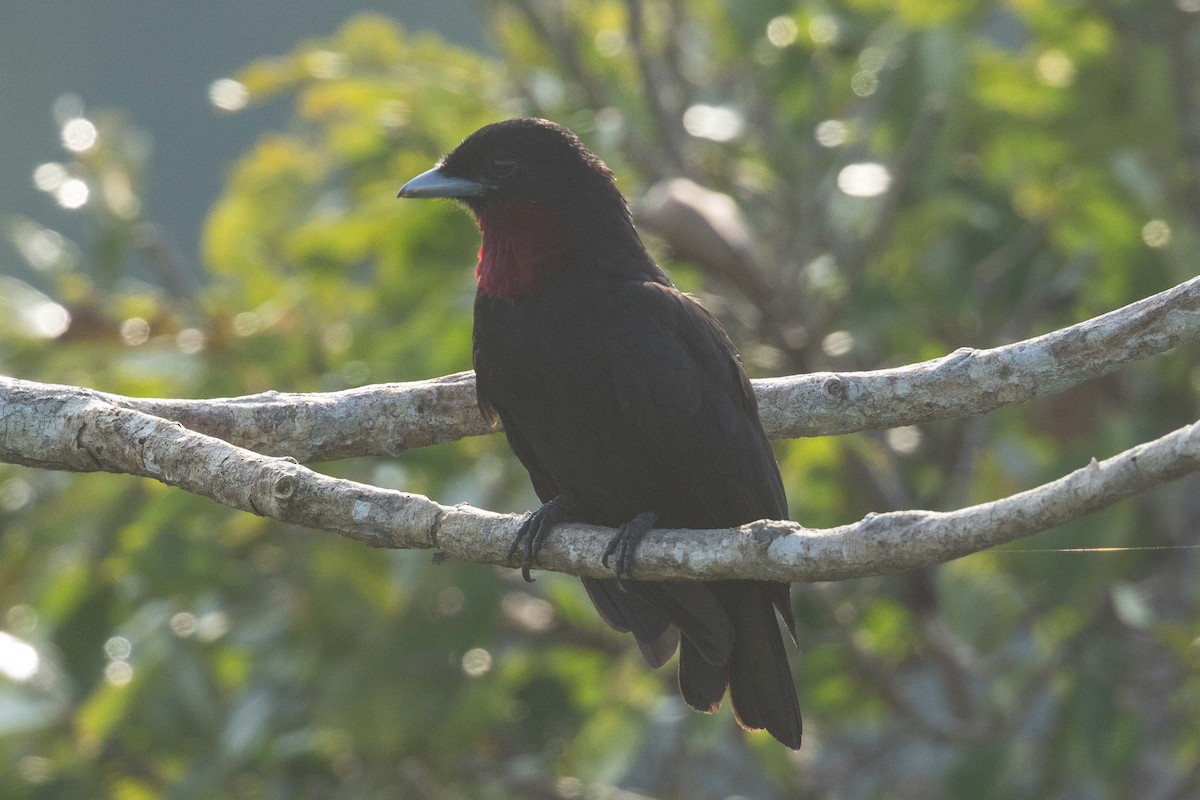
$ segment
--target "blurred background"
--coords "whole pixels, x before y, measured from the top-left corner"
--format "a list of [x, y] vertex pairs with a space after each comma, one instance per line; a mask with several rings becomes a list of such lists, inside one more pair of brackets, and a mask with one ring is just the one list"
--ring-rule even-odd
[[[6, 9], [0, 39], [0, 374], [142, 396], [213, 397], [264, 391], [323, 391], [468, 369], [476, 229], [452, 203], [397, 203], [395, 190], [481, 124], [517, 114], [543, 115], [571, 126], [614, 167], [656, 257], [726, 323], [754, 375], [886, 367], [1027, 338], [1107, 311], [1192, 277], [1200, 225], [1200, 0], [735, 2], [502, 0], [355, 4], [213, 2], [194, 7], [55, 1]], [[67, 475], [0, 465], [0, 796], [7, 798], [280, 798], [697, 798], [1189, 798], [1200, 796], [1200, 551], [1200, 480], [1189, 478], [1030, 540], [923, 571], [795, 588], [802, 651], [793, 659], [807, 728], [800, 753], [737, 730], [729, 712], [689, 714], [675, 694], [674, 669], [646, 670], [635, 646], [600, 623], [575, 579], [543, 573], [529, 586], [513, 571], [369, 549], [326, 533], [282, 526], [149, 481], [107, 474]], [[1189, 346], [1054, 397], [987, 415], [909, 428], [776, 443], [794, 519], [821, 528], [900, 508], [951, 509], [1024, 490], [1197, 419], [1197, 347]], [[526, 477], [498, 435], [382, 458], [315, 465], [329, 474], [505, 512], [537, 506]], [[1138, 548], [1108, 553], [1058, 552], [1093, 546]]]

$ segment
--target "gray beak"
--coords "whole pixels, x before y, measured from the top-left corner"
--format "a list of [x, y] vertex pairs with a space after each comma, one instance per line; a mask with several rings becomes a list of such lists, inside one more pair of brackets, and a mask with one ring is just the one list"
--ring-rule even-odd
[[398, 197], [407, 198], [457, 198], [482, 196], [489, 187], [481, 183], [461, 178], [445, 176], [435, 167], [408, 181], [399, 191]]

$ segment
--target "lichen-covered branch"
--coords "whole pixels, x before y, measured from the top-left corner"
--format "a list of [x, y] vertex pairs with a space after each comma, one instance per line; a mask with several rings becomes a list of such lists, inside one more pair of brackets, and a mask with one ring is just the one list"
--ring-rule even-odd
[[[173, 421], [117, 405], [92, 392], [7, 379], [0, 387], [0, 460], [48, 469], [126, 473], [155, 479], [213, 499], [228, 506], [296, 524], [333, 531], [378, 548], [432, 548], [467, 561], [514, 566], [508, 551], [518, 519], [465, 506], [447, 507], [420, 496], [323, 476], [288, 459], [265, 456], [190, 430]], [[717, 579], [737, 577], [797, 581], [820, 581], [893, 572], [938, 563], [1038, 532], [1110, 505], [1164, 481], [1200, 469], [1200, 426], [1199, 422], [1105, 460], [1093, 463], [1049, 484], [990, 503], [951, 512], [908, 511], [869, 516], [860, 522], [826, 530], [811, 530], [787, 521], [762, 521], [723, 531], [661, 530], [647, 537], [638, 552], [634, 577], [650, 579]], [[573, 524], [557, 527], [543, 547], [541, 561], [545, 568], [573, 574], [601, 576], [609, 573], [600, 561], [613, 530]]]
[[[771, 438], [827, 435], [916, 424], [943, 418], [975, 414], [1049, 395], [1112, 372], [1126, 364], [1200, 338], [1200, 277], [1096, 318], [1028, 340], [986, 350], [962, 349], [946, 357], [898, 368], [854, 373], [816, 373], [754, 381], [764, 427]], [[477, 411], [473, 373], [465, 372], [426, 381], [377, 385], [330, 393], [294, 394], [272, 392], [237, 398], [202, 400], [131, 399], [92, 391], [89, 395], [117, 406], [175, 420], [190, 428], [268, 455], [285, 455], [307, 462], [368, 455], [395, 455], [405, 450], [495, 431]], [[9, 391], [15, 382], [0, 376], [0, 391]]]
[[[177, 421], [189, 428], [267, 455], [288, 456], [307, 462], [373, 455], [394, 456], [404, 451], [497, 431], [478, 412], [473, 371], [422, 381], [371, 385], [337, 392], [319, 393], [288, 393], [271, 391], [248, 396], [202, 400], [132, 398], [92, 391], [90, 396], [130, 409]], [[0, 392], [12, 383], [0, 375]]]
[[945, 357], [898, 368], [855, 373], [817, 373], [757, 381], [755, 385], [764, 427], [771, 438], [838, 434], [867, 429], [889, 428], [979, 413], [1049, 395], [1111, 373], [1125, 365], [1200, 338], [1200, 278], [1194, 278], [1168, 290], [1075, 325], [1020, 342], [984, 350], [962, 348]]

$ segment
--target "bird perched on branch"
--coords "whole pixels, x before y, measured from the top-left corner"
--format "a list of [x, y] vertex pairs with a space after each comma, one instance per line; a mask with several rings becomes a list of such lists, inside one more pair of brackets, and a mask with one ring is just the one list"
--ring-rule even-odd
[[543, 541], [557, 523], [575, 521], [619, 528], [605, 558], [616, 557], [612, 579], [582, 578], [599, 615], [614, 629], [633, 634], [648, 665], [659, 668], [679, 649], [679, 686], [686, 703], [702, 712], [716, 711], [728, 689], [736, 718], [745, 729], [765, 729], [789, 748], [801, 746], [801, 717], [776, 612], [796, 639], [788, 583], [763, 581], [667, 582], [632, 580], [632, 556], [639, 540], [653, 526], [699, 529], [726, 528], [763, 518], [786, 519], [786, 500], [777, 465], [758, 418], [756, 400], [733, 345], [719, 323], [692, 298], [678, 291], [645, 250], [609, 168], [566, 128], [540, 119], [514, 119], [486, 126], [467, 138], [434, 168], [412, 179], [399, 191], [402, 198], [456, 198], [474, 213], [483, 237], [476, 272], [474, 359], [481, 412], [502, 421], [510, 446], [526, 468], [543, 506], [526, 517], [515, 543], [527, 581]]

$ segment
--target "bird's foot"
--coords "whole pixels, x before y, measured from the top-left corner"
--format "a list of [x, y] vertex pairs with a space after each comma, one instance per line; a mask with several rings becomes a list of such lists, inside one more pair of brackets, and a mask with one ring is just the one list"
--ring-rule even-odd
[[619, 582], [622, 577], [632, 577], [632, 563], [636, 548], [646, 533], [653, 528], [657, 518], [655, 512], [647, 511], [641, 513], [621, 526], [609, 544], [602, 559], [602, 565], [609, 567], [609, 560], [615, 553], [614, 575]]
[[534, 581], [530, 574], [530, 570], [538, 558], [542, 545], [550, 532], [556, 525], [569, 520], [569, 503], [562, 494], [545, 503], [539, 510], [526, 514], [509, 551], [510, 560], [520, 549], [521, 553], [521, 574], [525, 581], [530, 582]]

